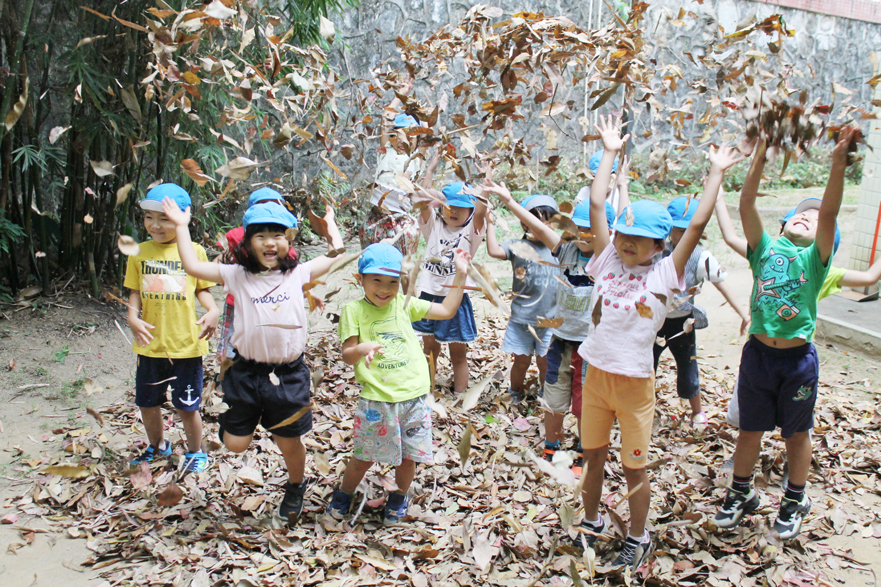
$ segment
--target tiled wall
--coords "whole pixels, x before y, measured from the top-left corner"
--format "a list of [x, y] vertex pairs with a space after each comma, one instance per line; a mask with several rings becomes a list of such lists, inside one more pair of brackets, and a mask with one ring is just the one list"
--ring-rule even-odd
[[[872, 121], [869, 131], [868, 144], [874, 150], [866, 150], [857, 214], [857, 218], [853, 236], [849, 268], [857, 270], [865, 270], [869, 267], [872, 256], [872, 251], [881, 200], [881, 121]], [[881, 235], [879, 235], [874, 257], [876, 261], [881, 258]], [[881, 84], [875, 88], [875, 99], [881, 99]], [[878, 289], [877, 284], [874, 289]]]
[[881, 23], [881, 4], [876, 0], [752, 0], [760, 2], [835, 16], [876, 23]]

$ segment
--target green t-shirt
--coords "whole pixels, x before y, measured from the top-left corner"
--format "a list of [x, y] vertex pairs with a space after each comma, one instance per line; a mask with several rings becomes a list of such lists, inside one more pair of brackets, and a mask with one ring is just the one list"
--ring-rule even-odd
[[830, 267], [822, 287], [818, 295], [818, 301], [842, 291], [841, 280], [844, 277], [846, 270], [838, 267]]
[[750, 305], [752, 323], [748, 333], [788, 339], [801, 338], [811, 342], [816, 321], [818, 296], [823, 286], [830, 264], [823, 264], [815, 244], [802, 248], [795, 245], [784, 236], [773, 241], [766, 231], [755, 250], [748, 249], [747, 256], [754, 278], [754, 284]]
[[399, 293], [388, 305], [380, 308], [363, 299], [347, 303], [342, 310], [339, 325], [339, 335], [343, 342], [353, 336], [359, 336], [359, 343], [374, 342], [382, 345], [382, 354], [376, 354], [369, 370], [362, 359], [355, 366], [355, 378], [362, 386], [361, 398], [396, 403], [420, 397], [430, 392], [430, 375], [427, 361], [412, 326], [412, 322], [422, 319], [427, 313], [431, 305], [428, 301], [411, 298], [408, 307], [404, 309], [405, 297]]

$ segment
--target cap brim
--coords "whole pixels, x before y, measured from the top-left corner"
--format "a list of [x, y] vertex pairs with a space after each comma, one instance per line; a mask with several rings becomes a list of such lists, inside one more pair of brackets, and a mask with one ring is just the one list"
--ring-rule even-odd
[[448, 206], [455, 207], [472, 209], [475, 208], [475, 204], [473, 202], [460, 200], [447, 200], [446, 203]]
[[586, 219], [572, 218], [572, 222], [577, 226], [583, 228], [590, 228], [591, 224], [589, 219]]
[[400, 278], [401, 276], [401, 270], [396, 270], [392, 268], [378, 267], [373, 267], [358, 271], [363, 275], [382, 275], [391, 277]]
[[819, 210], [821, 206], [822, 200], [815, 198], [809, 198], [799, 203], [795, 210], [794, 215], [798, 214], [810, 209], [815, 209]]
[[140, 201], [140, 207], [144, 210], [160, 212], [163, 212], [163, 205], [161, 201], [154, 200], [150, 199], [150, 200], [145, 199]]
[[622, 234], [634, 236], [640, 236], [652, 238], [666, 238], [669, 234], [659, 234], [643, 228], [634, 226], [627, 226], [625, 222], [617, 222], [614, 228], [615, 231]]
[[671, 226], [676, 228], [687, 229], [690, 224], [690, 220], [673, 220]]

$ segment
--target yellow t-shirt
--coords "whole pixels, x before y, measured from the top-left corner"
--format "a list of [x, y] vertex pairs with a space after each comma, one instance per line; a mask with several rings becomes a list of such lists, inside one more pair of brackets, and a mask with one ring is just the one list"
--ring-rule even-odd
[[[133, 345], [133, 353], [151, 357], [190, 358], [202, 356], [208, 353], [208, 341], [198, 338], [202, 326], [195, 324], [196, 290], [206, 289], [215, 284], [209, 281], [199, 280], [185, 273], [179, 256], [177, 244], [161, 244], [151, 240], [140, 245], [140, 255], [128, 258], [124, 287], [140, 291], [143, 320], [154, 327], [150, 332], [154, 338], [146, 347]], [[198, 259], [207, 262], [207, 256], [203, 247], [193, 243]]]

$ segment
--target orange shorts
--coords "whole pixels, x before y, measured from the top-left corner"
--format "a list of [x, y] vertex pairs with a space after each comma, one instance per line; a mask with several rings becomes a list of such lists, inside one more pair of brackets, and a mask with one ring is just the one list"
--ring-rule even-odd
[[646, 464], [652, 429], [655, 405], [654, 376], [646, 378], [636, 378], [610, 373], [589, 365], [583, 385], [582, 396], [582, 422], [581, 439], [582, 447], [587, 450], [609, 445], [612, 426], [617, 418], [621, 431], [621, 460], [624, 466], [633, 469], [643, 469]]

